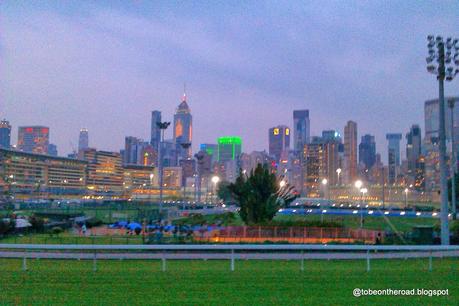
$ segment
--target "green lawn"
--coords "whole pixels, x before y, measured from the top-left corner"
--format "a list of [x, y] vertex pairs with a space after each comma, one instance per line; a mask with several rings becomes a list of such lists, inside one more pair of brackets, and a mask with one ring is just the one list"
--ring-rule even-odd
[[[372, 270], [366, 273], [364, 261], [305, 261], [305, 271], [299, 271], [299, 261], [236, 261], [236, 271], [229, 272], [229, 261], [167, 261], [168, 272], [160, 272], [160, 261], [98, 261], [98, 272], [92, 272], [92, 261], [76, 261], [28, 260], [28, 272], [21, 271], [21, 260], [11, 259], [0, 259], [0, 271], [2, 278], [0, 285], [0, 304], [22, 305], [27, 304], [44, 305], [48, 304], [83, 305], [171, 305], [356, 305], [458, 305], [459, 301], [459, 259], [434, 259], [434, 271], [429, 273], [427, 259], [393, 260], [372, 260]], [[414, 288], [437, 289], [449, 289], [449, 297], [403, 296], [380, 297], [370, 296], [356, 298], [352, 294], [353, 288], [387, 289], [409, 289]]]
[[[439, 223], [439, 219], [429, 218], [419, 218], [397, 217], [387, 217], [389, 218], [380, 217], [364, 216], [364, 228], [376, 230], [393, 230], [390, 224], [398, 231], [404, 232], [411, 231], [414, 226], [423, 225], [429, 225], [433, 226]], [[360, 228], [360, 216], [347, 216], [329, 215], [325, 214], [323, 218], [324, 221], [332, 221], [344, 224], [345, 227], [356, 228]], [[277, 215], [274, 220], [288, 220], [292, 221], [297, 220], [321, 220], [321, 215], [294, 215], [290, 216], [286, 215]]]
[[52, 236], [48, 234], [32, 234], [21, 236], [12, 236], [0, 239], [0, 243], [12, 243], [35, 244], [144, 244], [141, 236], [130, 235], [128, 236], [77, 236], [72, 234], [68, 232], [63, 233], [58, 235], [59, 236], [54, 235]]

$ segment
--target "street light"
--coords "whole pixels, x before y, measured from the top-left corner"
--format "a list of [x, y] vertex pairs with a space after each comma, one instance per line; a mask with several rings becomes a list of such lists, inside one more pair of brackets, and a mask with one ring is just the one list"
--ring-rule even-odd
[[280, 188], [283, 188], [286, 184], [287, 183], [283, 180], [282, 179], [279, 183]]
[[361, 210], [360, 219], [360, 227], [363, 228], [363, 200], [365, 195], [368, 191], [368, 189], [366, 188], [359, 189], [362, 194], [361, 199], [361, 208], [360, 212]]
[[328, 180], [325, 178], [323, 178], [321, 182], [323, 186], [324, 190], [324, 197], [327, 196], [327, 200], [329, 201], [329, 188], [327, 188]]
[[405, 211], [407, 208], [407, 198], [409, 190], [410, 189], [406, 188], [404, 189], [405, 199]]
[[[451, 208], [452, 216], [453, 220], [456, 220], [457, 216], [456, 207], [456, 183], [455, 185], [456, 179], [455, 180], [456, 172], [456, 167], [457, 169], [456, 159], [454, 131], [454, 110], [455, 100], [456, 99], [452, 98], [448, 100], [448, 106], [450, 107], [451, 119], [451, 124], [450, 128], [451, 132], [451, 187], [452, 185], [451, 191], [452, 195], [451, 199]], [[456, 54], [456, 58], [458, 62], [459, 60], [459, 54]]]
[[161, 219], [161, 215], [163, 203], [163, 166], [162, 147], [164, 140], [164, 133], [171, 123], [172, 122], [158, 122], [160, 121], [156, 122], [157, 127], [160, 129], [161, 133], [161, 138], [158, 150], [158, 165], [159, 175], [160, 195], [160, 208], [159, 213]]
[[337, 178], [337, 185], [340, 185], [340, 174], [342, 171], [341, 167], [340, 169], [339, 167], [337, 170], [336, 168]]
[[[189, 154], [188, 150], [191, 146], [191, 143], [180, 143], [180, 145], [186, 154], [187, 158], [189, 158]], [[186, 197], [186, 177], [183, 175], [182, 176], [183, 194], [183, 201], [185, 201]], [[182, 161], [186, 160], [187, 159], [183, 158], [183, 152], [182, 154]], [[182, 164], [182, 170], [183, 168], [184, 164], [183, 166]], [[183, 173], [183, 169], [182, 172]]]
[[[445, 115], [444, 86], [444, 80], [451, 82], [459, 71], [459, 63], [458, 52], [459, 50], [458, 39], [447, 38], [446, 44], [441, 36], [436, 36], [430, 35], [427, 37], [428, 43], [428, 56], [426, 59], [428, 72], [436, 75], [439, 85], [439, 150], [440, 172], [440, 184], [441, 206], [441, 241], [442, 245], [449, 245], [448, 208], [448, 191], [446, 171], [446, 148]], [[452, 56], [453, 48], [455, 54]]]
[[216, 198], [216, 187], [220, 180], [220, 178], [219, 177], [215, 175], [216, 176], [213, 176], [211, 180], [214, 185], [214, 195]]

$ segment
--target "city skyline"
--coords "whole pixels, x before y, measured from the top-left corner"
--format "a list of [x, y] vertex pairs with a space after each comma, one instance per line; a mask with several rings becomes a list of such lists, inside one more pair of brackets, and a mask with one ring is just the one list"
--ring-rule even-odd
[[[181, 96], [183, 83], [188, 83], [188, 100], [193, 113], [193, 152], [198, 151], [200, 143], [214, 143], [219, 136], [238, 135], [244, 139], [244, 151], [268, 149], [266, 132], [270, 127], [284, 124], [293, 128], [292, 110], [305, 109], [310, 110], [311, 136], [320, 135], [322, 130], [334, 129], [343, 134], [344, 126], [349, 119], [358, 123], [358, 138], [365, 134], [375, 135], [378, 151], [386, 163], [387, 149], [385, 133], [407, 133], [412, 124], [419, 124], [424, 134], [423, 106], [425, 101], [436, 97], [436, 87], [424, 70], [425, 36], [433, 31], [439, 34], [457, 36], [453, 10], [459, 10], [457, 3], [416, 3], [416, 10], [413, 3], [330, 5], [317, 2], [308, 4], [292, 3], [278, 4], [266, 3], [261, 7], [247, 4], [245, 9], [227, 4], [213, 6], [158, 4], [132, 4], [125, 10], [105, 2], [60, 8], [58, 4], [47, 2], [25, 7], [11, 3], [2, 3], [0, 49], [2, 58], [0, 86], [0, 117], [5, 117], [12, 126], [12, 143], [17, 140], [17, 126], [36, 125], [50, 126], [51, 143], [57, 144], [60, 155], [72, 152], [70, 141], [76, 147], [79, 130], [83, 127], [90, 129], [92, 145], [103, 150], [117, 151], [123, 147], [124, 137], [130, 135], [149, 140], [151, 110], [161, 110], [164, 120], [171, 121]], [[457, 96], [457, 87], [453, 84], [446, 86], [446, 96]], [[178, 17], [172, 17], [163, 11], [170, 6], [176, 9]], [[286, 12], [295, 14], [294, 22], [286, 19]], [[344, 23], [348, 28], [342, 37], [340, 27]], [[234, 17], [235, 13], [245, 11], [239, 18]], [[171, 128], [166, 138], [172, 138]], [[333, 16], [324, 20], [323, 15]]]

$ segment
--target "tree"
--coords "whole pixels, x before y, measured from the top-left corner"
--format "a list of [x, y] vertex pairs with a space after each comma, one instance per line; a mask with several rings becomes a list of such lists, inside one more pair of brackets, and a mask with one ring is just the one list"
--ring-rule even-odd
[[240, 207], [239, 213], [243, 221], [247, 224], [254, 224], [266, 222], [272, 220], [275, 215], [280, 208], [287, 205], [297, 197], [293, 193], [293, 187], [286, 184], [281, 188], [278, 180], [274, 174], [269, 172], [269, 168], [265, 165], [258, 164], [256, 168], [247, 176], [241, 172], [235, 182], [227, 186], [233, 197]]
[[217, 194], [219, 198], [226, 202], [234, 201], [232, 193], [229, 189], [228, 186], [229, 188], [230, 183], [224, 181], [218, 184], [218, 189]]

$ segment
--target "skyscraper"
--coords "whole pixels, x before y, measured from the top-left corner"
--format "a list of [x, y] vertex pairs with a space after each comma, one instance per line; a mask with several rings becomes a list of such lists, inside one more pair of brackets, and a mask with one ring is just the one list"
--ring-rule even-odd
[[81, 151], [88, 148], [89, 146], [89, 140], [88, 129], [84, 128], [82, 128], [81, 130], [80, 128], [78, 147], [78, 151]]
[[8, 149], [10, 148], [11, 138], [11, 126], [8, 121], [4, 119], [5, 120], [0, 121], [0, 148]]
[[294, 148], [295, 152], [302, 152], [303, 148], [305, 144], [309, 143], [310, 139], [310, 129], [309, 110], [293, 110], [294, 132]]
[[[182, 101], [179, 105], [174, 116], [174, 130], [173, 128], [174, 143], [176, 144], [177, 156], [178, 159], [186, 159], [191, 157], [192, 130], [192, 116], [188, 105], [186, 100], [186, 96], [184, 93]], [[191, 145], [187, 149], [182, 146], [187, 144]]]
[[418, 125], [412, 125], [409, 132], [406, 135], [406, 139], [407, 143], [406, 148], [406, 155], [408, 163], [408, 175], [414, 177], [416, 173], [416, 166], [421, 155], [422, 142], [421, 129]]
[[[426, 101], [424, 105], [425, 125], [425, 136], [427, 142], [433, 137], [439, 138], [438, 130], [439, 128], [439, 103], [438, 99], [435, 99]], [[446, 104], [451, 99], [455, 101], [454, 108], [454, 135], [455, 137], [454, 142], [457, 148], [459, 141], [459, 97], [445, 97]], [[445, 108], [446, 136], [447, 140], [451, 141], [451, 109], [448, 107]]]
[[302, 190], [307, 197], [320, 197], [325, 193], [322, 189], [322, 180], [327, 178], [328, 184], [333, 185], [338, 183], [336, 171], [339, 167], [339, 142], [335, 140], [330, 140], [324, 141], [324, 139], [319, 137], [313, 137], [310, 143], [305, 145], [302, 153], [303, 182]]
[[18, 149], [21, 151], [31, 153], [44, 154], [48, 154], [49, 136], [49, 128], [42, 126], [25, 126], [23, 127], [19, 127], [18, 138]]
[[123, 160], [123, 164], [136, 164], [150, 166], [152, 165], [153, 161], [157, 156], [152, 147], [149, 143], [141, 139], [131, 136], [127, 136], [129, 137], [125, 137], [125, 144]]
[[275, 157], [277, 163], [279, 161], [282, 153], [288, 151], [290, 144], [290, 129], [286, 126], [280, 125], [269, 129], [269, 154]]
[[161, 112], [159, 111], [152, 111], [151, 122], [151, 138], [150, 143], [156, 151], [158, 151], [160, 140], [161, 142], [161, 131], [159, 127], [157, 126], [157, 122], [161, 122]]
[[232, 160], [238, 159], [240, 154], [242, 153], [242, 141], [240, 137], [234, 136], [227, 136], [225, 137], [221, 137], [217, 139], [218, 147], [218, 162], [223, 163]]
[[58, 152], [57, 147], [55, 144], [51, 144], [51, 142], [48, 146], [48, 155], [56, 157], [58, 156]]
[[344, 175], [345, 182], [348, 184], [352, 184], [352, 183], [357, 177], [357, 123], [352, 121], [348, 121], [344, 129], [344, 166], [345, 170]]
[[361, 142], [359, 145], [359, 164], [360, 164], [364, 165], [365, 171], [370, 170], [375, 163], [376, 159], [376, 148], [375, 137], [372, 135], [367, 134], [361, 137]]
[[388, 141], [388, 182], [393, 185], [396, 181], [397, 175], [397, 169], [400, 165], [400, 141], [402, 137], [402, 134], [396, 133], [385, 134]]

